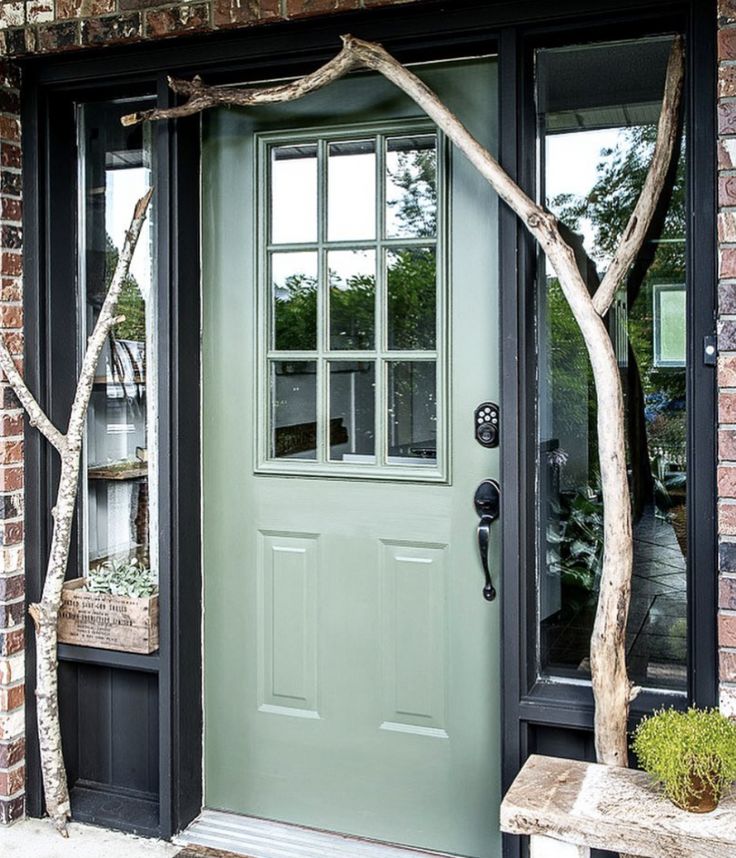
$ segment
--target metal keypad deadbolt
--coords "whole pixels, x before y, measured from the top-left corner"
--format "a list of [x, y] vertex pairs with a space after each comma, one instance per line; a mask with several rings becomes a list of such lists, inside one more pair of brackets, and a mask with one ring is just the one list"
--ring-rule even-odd
[[477, 407], [475, 411], [475, 432], [476, 440], [483, 446], [489, 448], [497, 447], [499, 442], [499, 406], [492, 402], [484, 402]]

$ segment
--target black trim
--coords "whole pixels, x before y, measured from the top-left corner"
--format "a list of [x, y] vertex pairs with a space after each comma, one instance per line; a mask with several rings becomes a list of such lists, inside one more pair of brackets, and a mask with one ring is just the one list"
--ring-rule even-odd
[[[688, 35], [690, 183], [694, 214], [690, 244], [691, 308], [695, 334], [712, 333], [715, 302], [715, 2], [659, 0], [560, 0], [553, 4], [539, 0], [432, 0], [424, 2], [165, 41], [25, 61], [23, 86], [26, 309], [26, 367], [31, 384], [58, 414], [69, 394], [69, 383], [54, 380], [69, 351], [46, 325], [64, 292], [63, 277], [76, 278], [63, 257], [75, 246], [72, 214], [58, 215], [74, 196], [69, 184], [69, 150], [56, 145], [64, 126], [59, 113], [72, 99], [155, 93], [163, 104], [173, 103], [162, 73], [186, 76], [200, 71], [212, 83], [301, 73], [334, 55], [340, 32], [381, 40], [404, 62], [500, 50], [501, 160], [508, 171], [533, 191], [535, 128], [530, 58], [533, 45], [609, 39], [681, 27]], [[61, 651], [65, 662], [158, 675], [160, 810], [157, 832], [169, 837], [199, 811], [201, 796], [201, 595], [199, 491], [199, 125], [196, 119], [156, 126], [158, 236], [158, 283], [161, 314], [161, 525], [162, 607], [161, 648], [157, 661], [134, 663], [93, 651]], [[534, 564], [534, 511], [529, 479], [534, 473], [533, 408], [528, 399], [535, 359], [530, 327], [536, 251], [511, 211], [502, 206], [500, 217], [501, 316], [503, 538], [503, 782], [507, 787], [525, 756], [539, 744], [540, 730], [567, 729], [585, 754], [592, 721], [590, 688], [534, 681]], [[690, 557], [699, 574], [691, 596], [692, 698], [703, 705], [714, 702], [717, 688], [715, 614], [715, 396], [712, 370], [703, 368], [696, 350], [690, 360], [691, 438], [698, 438], [691, 474], [690, 526], [697, 529]], [[46, 505], [52, 485], [52, 459], [32, 430], [26, 439], [28, 596], [38, 598], [48, 536]], [[32, 699], [34, 652], [29, 628], [28, 666], [28, 808], [33, 816], [42, 812]], [[131, 828], [142, 825], [131, 804], [114, 825]], [[649, 709], [665, 698], [644, 694], [637, 707]], [[517, 856], [519, 842], [508, 837], [504, 852]], [[87, 818], [103, 820], [97, 808]]]

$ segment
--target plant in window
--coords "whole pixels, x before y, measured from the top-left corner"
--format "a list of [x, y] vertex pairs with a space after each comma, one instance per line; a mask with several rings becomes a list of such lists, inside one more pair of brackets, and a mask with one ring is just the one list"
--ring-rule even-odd
[[700, 710], [692, 708], [685, 712], [663, 710], [643, 720], [636, 731], [632, 747], [643, 769], [661, 785], [666, 796], [675, 804], [686, 811], [701, 813], [712, 811], [736, 780], [736, 724], [716, 710]]
[[157, 580], [151, 569], [139, 562], [136, 558], [117, 561], [110, 560], [90, 569], [85, 581], [85, 589], [90, 592], [137, 598], [144, 598], [154, 595], [158, 589]]

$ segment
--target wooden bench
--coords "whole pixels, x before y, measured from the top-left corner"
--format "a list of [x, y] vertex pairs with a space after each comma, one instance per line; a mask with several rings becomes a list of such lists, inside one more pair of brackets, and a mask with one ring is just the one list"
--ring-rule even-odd
[[534, 755], [529, 758], [505, 797], [501, 807], [501, 829], [506, 833], [531, 836], [531, 858], [588, 858], [591, 849], [602, 849], [645, 858], [736, 858], [736, 798], [732, 795], [723, 800], [717, 810], [708, 814], [693, 814], [682, 811], [665, 798], [644, 772]]

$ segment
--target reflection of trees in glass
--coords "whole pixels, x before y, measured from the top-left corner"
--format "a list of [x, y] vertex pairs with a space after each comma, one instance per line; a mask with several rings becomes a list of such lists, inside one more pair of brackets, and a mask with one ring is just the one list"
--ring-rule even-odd
[[330, 310], [331, 348], [336, 349], [362, 349], [369, 350], [374, 348], [375, 330], [375, 276], [363, 274], [353, 275], [343, 280], [336, 272], [330, 271]]
[[282, 285], [275, 290], [274, 307], [275, 349], [298, 351], [302, 350], [307, 351], [315, 349], [317, 332], [317, 280], [309, 275], [295, 274], [287, 277]]
[[[609, 320], [611, 324], [624, 324], [629, 343], [620, 358], [625, 385], [632, 498], [637, 515], [653, 500], [667, 518], [675, 518], [677, 506], [684, 498], [684, 481], [672, 473], [672, 463], [685, 461], [685, 368], [659, 368], [654, 365], [653, 283], [683, 283], [685, 275], [685, 163], [681, 152], [646, 243], [628, 278], [618, 318]], [[571, 533], [576, 498], [591, 495], [584, 484], [597, 482], [597, 451], [595, 447], [595, 401], [591, 391], [591, 372], [580, 335], [556, 280], [549, 279], [546, 299], [549, 331], [550, 369], [555, 431], [562, 441], [587, 426], [587, 474], [575, 473], [572, 462], [569, 469], [573, 483], [562, 484], [568, 495], [551, 512], [553, 553], [561, 552], [563, 558], [596, 557], [596, 538], [587, 540], [582, 532]], [[588, 231], [593, 241], [589, 251], [602, 273], [614, 251], [617, 237], [622, 235], [645, 180], [656, 136], [654, 125], [621, 129], [616, 146], [601, 150], [595, 183], [587, 196], [559, 195], [551, 203], [551, 209], [574, 232]], [[680, 498], [660, 490], [663, 485], [682, 493]], [[662, 452], [672, 461], [664, 466]], [[574, 584], [583, 585], [583, 575]], [[666, 495], [666, 507], [660, 500]]]
[[434, 144], [430, 149], [399, 151], [395, 153], [397, 167], [388, 171], [390, 182], [403, 192], [396, 198], [387, 202], [392, 211], [400, 227], [399, 234], [420, 237], [433, 237], [437, 230], [437, 160], [436, 149]]
[[[145, 303], [142, 296], [139, 284], [133, 275], [129, 274], [125, 280], [117, 306], [118, 314], [125, 316], [125, 321], [119, 323], [113, 328], [112, 336], [117, 339], [145, 342]], [[111, 280], [117, 264], [119, 253], [110, 236], [106, 236], [105, 294], [109, 288]]]
[[406, 248], [389, 253], [387, 270], [388, 286], [388, 345], [390, 349], [433, 350], [436, 344], [436, 254], [432, 248]]

